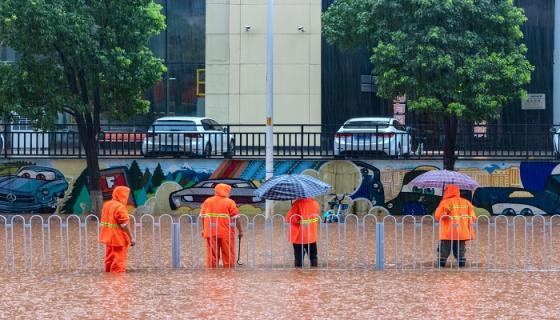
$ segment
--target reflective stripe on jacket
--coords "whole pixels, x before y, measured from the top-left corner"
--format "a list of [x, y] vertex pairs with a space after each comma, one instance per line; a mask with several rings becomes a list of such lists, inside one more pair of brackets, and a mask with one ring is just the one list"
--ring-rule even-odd
[[297, 199], [292, 205], [286, 216], [286, 222], [289, 223], [289, 241], [296, 244], [305, 244], [317, 242], [317, 233], [320, 214], [320, 206], [313, 198], [304, 198], [302, 199]]
[[121, 227], [122, 224], [129, 224], [129, 218], [127, 206], [130, 192], [129, 188], [122, 186], [117, 186], [113, 192], [113, 198], [103, 205], [100, 224], [100, 242], [112, 246], [126, 246], [130, 245], [130, 240], [126, 232]]
[[224, 184], [218, 184], [214, 189], [216, 195], [205, 200], [201, 207], [200, 214], [203, 224], [203, 237], [208, 238], [212, 237], [225, 238], [235, 233], [235, 227], [230, 224], [231, 220], [237, 216], [238, 210], [235, 202], [231, 199], [229, 197], [231, 190], [231, 186]]
[[474, 207], [471, 202], [460, 197], [460, 189], [455, 185], [448, 185], [445, 190], [443, 198], [435, 212], [435, 220], [440, 222], [440, 240], [471, 240], [475, 239], [475, 234], [471, 224], [476, 221], [476, 217]]

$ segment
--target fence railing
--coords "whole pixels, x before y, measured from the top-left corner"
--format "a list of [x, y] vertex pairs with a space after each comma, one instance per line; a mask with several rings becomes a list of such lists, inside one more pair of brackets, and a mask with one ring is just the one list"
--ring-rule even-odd
[[[274, 136], [274, 154], [276, 158], [349, 158], [372, 159], [394, 157], [409, 159], [439, 159], [443, 157], [444, 146], [443, 129], [432, 126], [419, 126], [415, 128], [396, 128], [389, 126], [350, 128], [339, 130], [340, 126], [324, 125], [276, 125]], [[104, 126], [98, 140], [99, 155], [106, 158], [131, 157], [197, 157], [226, 158], [252, 158], [265, 156], [265, 127], [261, 125], [227, 125], [209, 128], [198, 128], [194, 125], [159, 128], [152, 126], [112, 126]], [[548, 127], [524, 125], [478, 126], [461, 127], [456, 137], [456, 156], [463, 159], [494, 158], [546, 159], [558, 156], [558, 143], [560, 132]], [[72, 125], [65, 125], [49, 132], [21, 131], [3, 131], [0, 136], [1, 158], [49, 157], [80, 158], [85, 156], [77, 128]]]
[[[438, 263], [439, 224], [430, 216], [379, 217], [368, 215], [361, 217], [350, 215], [343, 222], [333, 223], [320, 222], [317, 241], [319, 268], [326, 270], [334, 269], [393, 270], [413, 270], [432, 271], [458, 269], [456, 261], [450, 257], [447, 267], [441, 268]], [[8, 272], [51, 270], [102, 270], [104, 247], [98, 243], [99, 225], [97, 216], [25, 216], [17, 215], [10, 217], [0, 216], [0, 270]], [[484, 271], [528, 271], [533, 270], [560, 271], [560, 215], [552, 216], [480, 217], [471, 225], [477, 237], [466, 244], [466, 266], [460, 270]], [[195, 270], [206, 268], [205, 252], [206, 240], [201, 237], [202, 221], [196, 216], [185, 215], [176, 217], [168, 215], [157, 216], [144, 215], [130, 219], [137, 244], [129, 250], [128, 269], [161, 268], [181, 268]], [[294, 267], [293, 247], [286, 239], [292, 225], [285, 223], [283, 216], [277, 215], [267, 220], [261, 215], [251, 217], [240, 215], [245, 236], [234, 246], [241, 265], [231, 265], [230, 269], [248, 270], [257, 269], [288, 269]], [[307, 261], [304, 268], [310, 268]]]

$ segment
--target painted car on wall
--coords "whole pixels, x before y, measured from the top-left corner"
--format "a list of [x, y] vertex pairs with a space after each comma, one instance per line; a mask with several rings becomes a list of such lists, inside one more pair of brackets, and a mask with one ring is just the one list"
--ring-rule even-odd
[[507, 187], [481, 187], [476, 190], [473, 199], [473, 203], [476, 207], [483, 208], [495, 215], [535, 215], [560, 214], [560, 204], [545, 193], [537, 192], [531, 192], [523, 188]]
[[36, 166], [23, 166], [13, 175], [5, 176], [0, 178], [0, 212], [15, 213], [52, 213], [56, 210], [58, 199], [63, 198], [65, 193], [69, 186], [63, 174], [58, 170], [46, 167]]
[[238, 206], [241, 205], [252, 205], [262, 207], [264, 203], [263, 199], [254, 196], [254, 192], [257, 188], [253, 182], [239, 179], [217, 179], [215, 180], [208, 180], [195, 184], [194, 186], [171, 193], [169, 198], [170, 206], [173, 210], [186, 206], [189, 207], [197, 207], [208, 198], [214, 195], [214, 188], [217, 184], [222, 183], [230, 185], [232, 188], [230, 198], [234, 200]]

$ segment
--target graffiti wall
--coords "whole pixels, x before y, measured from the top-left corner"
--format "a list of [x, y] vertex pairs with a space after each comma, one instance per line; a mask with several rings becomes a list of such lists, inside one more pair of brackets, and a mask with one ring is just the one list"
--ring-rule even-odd
[[[237, 203], [242, 213], [253, 214], [263, 213], [264, 202], [252, 194], [265, 178], [265, 164], [263, 160], [203, 160], [161, 159], [119, 160], [101, 160], [102, 174], [100, 182], [105, 200], [109, 199], [114, 188], [122, 184], [133, 189], [129, 202], [129, 211], [138, 214], [197, 214], [201, 203], [213, 193], [213, 188], [218, 182], [232, 185], [232, 197]], [[332, 193], [318, 198], [325, 211], [339, 203], [347, 204], [349, 212], [361, 215], [369, 213], [398, 215], [407, 214], [418, 215], [431, 214], [439, 202], [443, 191], [439, 188], [418, 188], [409, 184], [414, 178], [428, 171], [439, 170], [440, 161], [418, 163], [414, 161], [349, 161], [281, 160], [274, 163], [275, 174], [304, 174], [314, 176], [332, 185]], [[476, 179], [480, 185], [474, 193], [464, 190], [463, 195], [471, 199], [477, 208], [477, 214], [560, 214], [560, 165], [556, 162], [506, 162], [458, 161], [456, 170]], [[38, 160], [34, 161], [11, 161], [0, 163], [0, 213], [41, 213], [84, 214], [90, 211], [88, 179], [84, 161], [74, 160]], [[275, 213], [285, 213], [289, 207], [289, 202], [276, 202]]]

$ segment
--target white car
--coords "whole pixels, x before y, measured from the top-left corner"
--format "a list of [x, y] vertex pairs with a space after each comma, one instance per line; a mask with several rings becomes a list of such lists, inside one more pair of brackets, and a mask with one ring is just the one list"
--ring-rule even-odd
[[223, 127], [214, 120], [210, 118], [200, 117], [164, 117], [156, 120], [148, 130], [146, 138], [143, 139], [142, 146], [142, 151], [145, 156], [151, 156], [157, 154], [188, 154], [208, 156], [222, 154], [233, 154], [235, 146], [235, 142], [234, 137], [226, 132]]
[[339, 156], [345, 154], [381, 153], [390, 156], [398, 156], [410, 154], [411, 144], [410, 134], [406, 131], [406, 127], [402, 125], [396, 120], [392, 118], [375, 118], [354, 118], [346, 121], [343, 125], [335, 134], [334, 145], [334, 155]]

